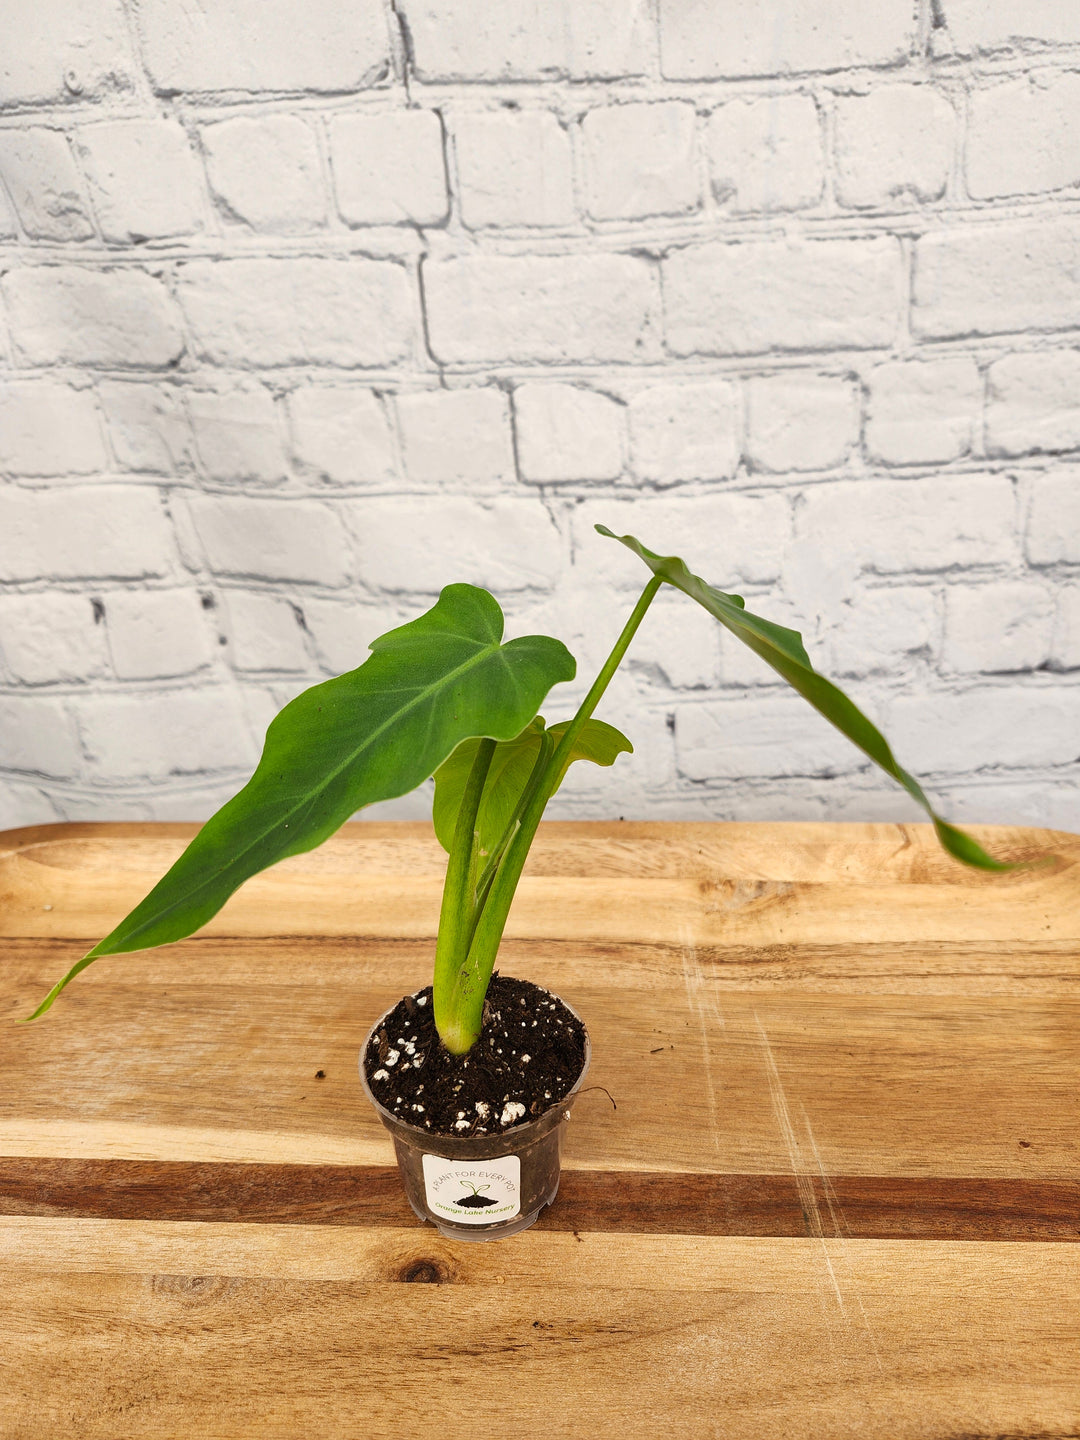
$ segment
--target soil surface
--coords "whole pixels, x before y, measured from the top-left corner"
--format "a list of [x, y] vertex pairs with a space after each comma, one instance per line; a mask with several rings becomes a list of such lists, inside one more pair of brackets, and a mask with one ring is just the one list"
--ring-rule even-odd
[[503, 1133], [530, 1122], [561, 1102], [579, 1079], [585, 1056], [585, 1026], [556, 996], [534, 984], [494, 973], [489, 983], [480, 1038], [466, 1056], [453, 1056], [443, 1047], [434, 1026], [431, 986], [401, 1000], [374, 1036], [364, 1058], [366, 1079], [377, 1100], [399, 1120], [434, 1133], [467, 1137]]

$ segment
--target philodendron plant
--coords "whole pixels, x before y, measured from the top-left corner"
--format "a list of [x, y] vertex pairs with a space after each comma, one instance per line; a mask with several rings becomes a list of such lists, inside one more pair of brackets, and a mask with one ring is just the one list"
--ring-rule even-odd
[[503, 612], [489, 592], [466, 584], [448, 585], [430, 611], [373, 641], [370, 658], [356, 670], [308, 689], [286, 706], [268, 727], [262, 758], [250, 781], [209, 820], [150, 894], [55, 985], [29, 1020], [42, 1015], [77, 974], [99, 957], [151, 948], [188, 937], [213, 917], [246, 879], [283, 859], [316, 848], [362, 807], [409, 793], [434, 775], [434, 827], [448, 858], [435, 957], [432, 1010], [438, 1035], [450, 1054], [465, 1056], [480, 1037], [485, 996], [512, 901], [542, 814], [574, 761], [585, 759], [607, 767], [632, 744], [617, 730], [593, 714], [655, 595], [665, 583], [683, 592], [758, 655], [924, 808], [944, 849], [963, 863], [991, 870], [1011, 868], [993, 859], [971, 837], [937, 816], [916, 780], [898, 765], [884, 736], [837, 686], [813, 670], [798, 632], [749, 613], [741, 597], [711, 587], [677, 557], [657, 555], [636, 539], [596, 526], [600, 533], [629, 547], [653, 572], [609, 655], [573, 718], [548, 727], [537, 711], [552, 686], [575, 678], [576, 663], [560, 640], [541, 635], [502, 642]]

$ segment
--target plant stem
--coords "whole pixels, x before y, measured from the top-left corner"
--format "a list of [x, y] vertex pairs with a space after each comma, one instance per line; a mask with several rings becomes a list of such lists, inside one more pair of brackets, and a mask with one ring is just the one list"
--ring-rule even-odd
[[445, 1027], [452, 1028], [455, 980], [469, 949], [476, 917], [476, 883], [478, 864], [476, 821], [484, 788], [496, 746], [495, 739], [484, 738], [480, 741], [458, 813], [444, 884], [436, 950], [433, 991], [433, 1014], [440, 1035]]
[[513, 898], [534, 837], [547, 804], [559, 784], [580, 731], [592, 715], [624, 655], [647, 610], [663, 582], [660, 577], [653, 577], [645, 588], [606, 661], [547, 764], [545, 772], [522, 811], [519, 827], [511, 838], [474, 929], [467, 955], [459, 964], [454, 986], [455, 992], [446, 1010], [447, 1028], [439, 1027], [439, 1033], [448, 1049], [457, 1054], [465, 1054], [480, 1036], [483, 1002]]
[[503, 833], [488, 859], [477, 883], [476, 892], [476, 920], [482, 912], [492, 883], [511, 840], [519, 827], [522, 814], [544, 776], [556, 744], [550, 732], [545, 729], [541, 735], [536, 760], [529, 777]]

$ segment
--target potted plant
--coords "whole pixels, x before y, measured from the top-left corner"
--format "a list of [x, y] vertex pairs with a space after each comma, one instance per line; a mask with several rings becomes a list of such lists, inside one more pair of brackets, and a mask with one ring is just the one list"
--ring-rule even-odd
[[466, 584], [448, 585], [430, 611], [372, 642], [370, 658], [356, 670], [308, 689], [286, 706], [268, 727], [262, 758], [250, 781], [207, 822], [151, 893], [56, 984], [29, 1020], [44, 1014], [74, 976], [99, 957], [150, 948], [187, 937], [208, 921], [246, 879], [278, 861], [315, 848], [365, 805], [406, 794], [434, 775], [433, 826], [448, 856], [431, 987], [405, 997], [374, 1024], [360, 1052], [361, 1083], [394, 1140], [406, 1192], [417, 1214], [459, 1238], [481, 1239], [514, 1233], [532, 1223], [558, 1189], [561, 1134], [588, 1065], [589, 1043], [584, 1023], [562, 1000], [526, 981], [499, 976], [494, 967], [508, 912], [541, 817], [572, 763], [583, 758], [607, 767], [632, 744], [593, 714], [659, 588], [666, 583], [682, 591], [761, 657], [925, 809], [945, 850], [964, 863], [992, 870], [1009, 869], [934, 812], [917, 781], [897, 764], [883, 735], [840, 689], [813, 669], [798, 633], [748, 612], [741, 597], [710, 587], [678, 558], [656, 555], [637, 540], [597, 526], [599, 532], [628, 546], [653, 572], [607, 659], [573, 718], [548, 727], [538, 711], [551, 686], [575, 678], [576, 662], [558, 639], [533, 635], [502, 643], [503, 613], [490, 593]]

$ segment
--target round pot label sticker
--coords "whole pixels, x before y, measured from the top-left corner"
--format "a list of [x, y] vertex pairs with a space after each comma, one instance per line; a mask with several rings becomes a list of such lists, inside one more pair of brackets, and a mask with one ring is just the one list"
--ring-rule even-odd
[[433, 1213], [457, 1223], [472, 1224], [488, 1224], [512, 1219], [520, 1214], [520, 1159], [515, 1154], [484, 1161], [458, 1161], [424, 1153], [423, 1168], [427, 1204]]

